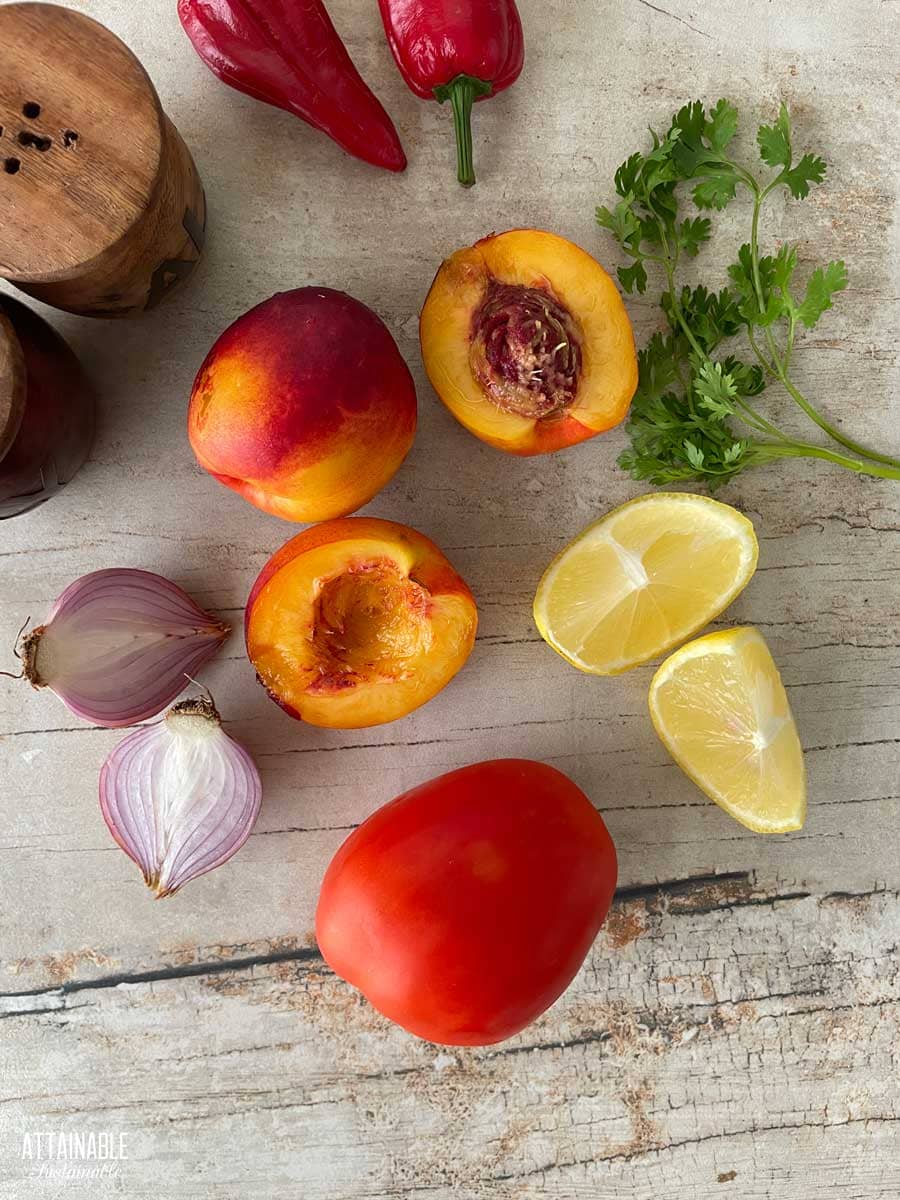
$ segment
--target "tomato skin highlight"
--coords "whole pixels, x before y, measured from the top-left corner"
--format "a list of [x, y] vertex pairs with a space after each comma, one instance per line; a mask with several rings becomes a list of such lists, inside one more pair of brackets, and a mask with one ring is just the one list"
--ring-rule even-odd
[[508, 759], [480, 763], [445, 774], [404, 794], [375, 812], [343, 843], [326, 871], [316, 915], [316, 935], [324, 958], [337, 974], [361, 991], [379, 1012], [420, 1038], [445, 1045], [488, 1045], [507, 1039], [526, 1027], [557, 1000], [577, 973], [606, 916], [616, 886], [617, 866], [615, 847], [601, 817], [581, 790], [556, 768], [528, 760]]

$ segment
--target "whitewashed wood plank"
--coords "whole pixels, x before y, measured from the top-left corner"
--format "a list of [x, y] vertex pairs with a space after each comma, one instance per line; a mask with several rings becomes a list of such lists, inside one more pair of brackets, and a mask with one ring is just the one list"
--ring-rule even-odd
[[472, 1050], [438, 1048], [404, 1036], [329, 973], [314, 953], [277, 941], [239, 947], [208, 947], [143, 980], [108, 973], [95, 983], [0, 1000], [0, 1063], [9, 1103], [0, 1106], [0, 1140], [10, 1174], [0, 1196], [19, 1199], [24, 1175], [14, 1162], [22, 1129], [91, 1127], [127, 1132], [131, 1158], [122, 1165], [122, 1193], [138, 1198], [164, 1189], [173, 1197], [260, 1200], [287, 1191], [306, 1200], [556, 1198], [687, 1196], [701, 1200], [786, 1196], [793, 1200], [892, 1200], [900, 1183], [897, 1088], [900, 981], [896, 956], [897, 892], [809, 897], [796, 888], [764, 891], [739, 874], [623, 896], [573, 988], [539, 1023], [501, 1047]]
[[[164, 904], [154, 903], [105, 831], [96, 802], [96, 771], [118, 735], [82, 726], [50, 697], [4, 681], [0, 693], [0, 994], [69, 988], [2, 1000], [0, 1033], [0, 1196], [28, 1196], [15, 1141], [26, 1125], [109, 1121], [133, 1131], [136, 1161], [120, 1189], [128, 1196], [429, 1200], [528, 1197], [705, 1200], [894, 1200], [898, 1192], [896, 807], [900, 780], [900, 488], [799, 463], [746, 475], [722, 495], [752, 515], [761, 536], [760, 572], [724, 620], [758, 624], [782, 666], [809, 756], [812, 807], [806, 830], [788, 839], [755, 839], [705, 801], [667, 760], [644, 715], [649, 670], [609, 682], [580, 677], [540, 643], [529, 614], [534, 587], [549, 558], [592, 517], [640, 491], [615, 468], [620, 432], [544, 460], [510, 460], [468, 437], [439, 405], [421, 373], [415, 316], [440, 258], [488, 231], [523, 224], [553, 227], [615, 265], [614, 246], [592, 224], [619, 161], [689, 96], [731, 95], [744, 115], [743, 145], [752, 153], [752, 129], [786, 98], [802, 141], [829, 159], [829, 181], [806, 202], [773, 205], [766, 236], [799, 238], [803, 265], [845, 257], [852, 285], [797, 353], [797, 371], [824, 408], [856, 435], [897, 452], [900, 140], [894, 114], [899, 71], [896, 5], [875, 0], [800, 0], [788, 8], [759, 1], [521, 0], [531, 54], [520, 85], [477, 110], [480, 185], [465, 195], [453, 186], [448, 113], [413, 99], [394, 70], [369, 0], [328, 3], [357, 61], [397, 120], [412, 162], [404, 178], [389, 178], [351, 160], [298, 122], [216, 85], [183, 38], [171, 2], [80, 0], [73, 5], [113, 26], [142, 56], [201, 167], [212, 205], [208, 256], [191, 285], [143, 321], [114, 326], [51, 314], [95, 374], [104, 397], [100, 435], [90, 463], [62, 498], [0, 529], [0, 645], [9, 645], [26, 614], [38, 620], [70, 580], [98, 566], [137, 565], [168, 574], [237, 627], [253, 576], [293, 528], [253, 509], [197, 469], [183, 431], [190, 383], [212, 340], [240, 311], [280, 289], [315, 282], [346, 288], [386, 318], [420, 385], [420, 433], [407, 465], [367, 511], [417, 525], [443, 545], [477, 593], [482, 619], [477, 650], [465, 672], [432, 705], [393, 727], [338, 735], [299, 727], [270, 705], [255, 684], [237, 632], [205, 676], [264, 772], [265, 802], [257, 831], [235, 861]], [[567, 769], [605, 813], [618, 845], [624, 887], [727, 872], [715, 888], [664, 888], [668, 900], [624, 899], [572, 993], [507, 1050], [445, 1055], [389, 1029], [311, 957], [312, 915], [321, 871], [347, 831], [395, 793], [454, 765], [503, 754], [533, 755]], [[722, 217], [723, 249], [697, 261], [698, 281], [724, 271], [727, 237], [745, 238], [746, 212]], [[658, 322], [654, 293], [629, 302], [640, 341]], [[215, 974], [209, 963], [268, 960]], [[890, 889], [852, 902], [824, 895]]]

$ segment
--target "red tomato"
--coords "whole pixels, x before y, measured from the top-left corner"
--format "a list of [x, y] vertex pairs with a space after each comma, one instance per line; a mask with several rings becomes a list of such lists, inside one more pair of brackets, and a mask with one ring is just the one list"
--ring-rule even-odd
[[488, 1045], [508, 1038], [532, 1022], [560, 996], [579, 969], [607, 913], [617, 881], [616, 848], [600, 816], [573, 781], [552, 767], [528, 760], [496, 760], [453, 771], [404, 794], [376, 812], [343, 843], [326, 872], [316, 915], [316, 934], [323, 955], [335, 972], [361, 991], [381, 1013], [423, 1039], [450, 1045]]

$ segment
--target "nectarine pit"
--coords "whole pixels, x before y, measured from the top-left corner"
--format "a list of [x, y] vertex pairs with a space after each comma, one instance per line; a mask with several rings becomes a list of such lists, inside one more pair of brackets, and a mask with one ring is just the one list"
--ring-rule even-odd
[[431, 642], [431, 627], [428, 618], [430, 596], [426, 589], [400, 571], [396, 564], [385, 560], [356, 564], [341, 573], [321, 582], [314, 609], [312, 641], [315, 651], [315, 677], [307, 690], [314, 692], [336, 691], [362, 683], [405, 678], [410, 662]]
[[580, 332], [576, 320], [548, 289], [503, 283], [492, 279], [473, 319], [470, 359], [473, 371], [487, 397], [503, 411], [534, 419], [542, 419], [559, 415], [574, 403], [582, 365]]

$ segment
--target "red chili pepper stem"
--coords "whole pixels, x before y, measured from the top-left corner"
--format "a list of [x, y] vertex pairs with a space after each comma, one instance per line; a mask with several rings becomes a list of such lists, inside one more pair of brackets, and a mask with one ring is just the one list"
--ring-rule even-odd
[[440, 85], [433, 90], [438, 103], [450, 100], [453, 112], [457, 146], [458, 170], [458, 182], [467, 188], [473, 186], [476, 181], [473, 160], [473, 145], [471, 121], [472, 109], [475, 100], [492, 92], [493, 84], [469, 75], [460, 74], [447, 84]]

